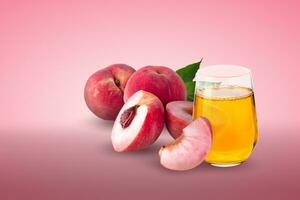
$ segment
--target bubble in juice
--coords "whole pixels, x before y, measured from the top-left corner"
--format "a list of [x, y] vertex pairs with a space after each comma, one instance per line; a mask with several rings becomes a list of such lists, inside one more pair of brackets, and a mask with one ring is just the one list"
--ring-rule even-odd
[[194, 104], [193, 118], [196, 118], [200, 116], [206, 117], [210, 122], [212, 126], [213, 137], [211, 149], [205, 160], [211, 164], [222, 166], [239, 164], [246, 160], [250, 155], [257, 141], [257, 124], [255, 106], [253, 91], [248, 88], [233, 86], [228, 86], [224, 87], [212, 87], [203, 89], [199, 89], [196, 93]]

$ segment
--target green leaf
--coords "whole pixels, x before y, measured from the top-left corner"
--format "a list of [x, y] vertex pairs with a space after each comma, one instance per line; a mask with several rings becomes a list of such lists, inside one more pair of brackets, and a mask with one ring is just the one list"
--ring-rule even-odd
[[188, 65], [187, 66], [177, 70], [176, 73], [181, 77], [185, 84], [187, 91], [187, 97], [188, 101], [193, 101], [194, 99], [195, 82], [193, 82], [193, 78], [194, 78], [196, 73], [199, 68], [202, 61], [202, 58], [199, 62]]
[[190, 82], [186, 82], [185, 84], [187, 89], [187, 100], [189, 101], [193, 101], [194, 99], [195, 82], [191, 81]]
[[196, 73], [199, 68], [202, 61], [202, 58], [199, 62], [188, 65], [182, 68], [177, 70], [176, 73], [181, 77], [184, 82], [187, 82], [192, 81]]

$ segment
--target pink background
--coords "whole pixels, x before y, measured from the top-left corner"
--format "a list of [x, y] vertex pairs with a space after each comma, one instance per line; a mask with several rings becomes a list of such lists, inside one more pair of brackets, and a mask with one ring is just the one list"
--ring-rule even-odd
[[[299, 134], [300, 122], [299, 112], [300, 58], [300, 5], [299, 1], [160, 1], [66, 1], [0, 0], [0, 7], [0, 170], [0, 199], [6, 200], [17, 199], [43, 200], [78, 199], [107, 199], [111, 198], [130, 199], [194, 199], [218, 197], [220, 199], [267, 199], [299, 198], [300, 184]], [[86, 79], [96, 70], [113, 63], [127, 63], [137, 69], [147, 64], [168, 66], [176, 69], [190, 63], [198, 61], [203, 56], [205, 65], [212, 64], [238, 64], [248, 66], [253, 72], [260, 136], [258, 145], [247, 163], [237, 167], [228, 169], [214, 168], [204, 164], [194, 170], [178, 173], [167, 170], [160, 166], [157, 152], [160, 146], [172, 140], [165, 131], [153, 147], [144, 151], [127, 154], [120, 154], [113, 152], [110, 142], [111, 122], [99, 120], [91, 114], [84, 103], [83, 90]]]

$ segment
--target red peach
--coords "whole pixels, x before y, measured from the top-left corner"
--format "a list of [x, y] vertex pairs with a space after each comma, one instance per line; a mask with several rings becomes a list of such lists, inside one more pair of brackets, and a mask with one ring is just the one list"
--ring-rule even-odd
[[135, 71], [132, 67], [124, 64], [115, 64], [109, 66], [94, 73], [88, 80], [85, 86], [84, 93], [85, 100], [88, 107], [94, 114], [100, 118], [107, 120], [114, 120], [124, 103], [123, 98], [123, 94], [125, 86], [129, 78]]
[[126, 85], [124, 95], [124, 101], [126, 102], [131, 95], [140, 90], [144, 90], [145, 91], [150, 92], [157, 96], [162, 102], [165, 106], [169, 102], [173, 101], [184, 100], [186, 99], [187, 93], [183, 80], [171, 69], [161, 66], [145, 66], [134, 73], [129, 79]]

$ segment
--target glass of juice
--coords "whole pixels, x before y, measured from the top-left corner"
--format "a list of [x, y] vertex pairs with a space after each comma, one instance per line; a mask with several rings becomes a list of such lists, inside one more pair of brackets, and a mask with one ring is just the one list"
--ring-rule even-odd
[[247, 68], [241, 66], [231, 65], [215, 65], [213, 66], [209, 66], [199, 69], [194, 79], [196, 83], [194, 104], [193, 109], [193, 117], [194, 119], [201, 116], [206, 118], [210, 121], [212, 128], [212, 145], [210, 151], [205, 159], [206, 162], [214, 166], [225, 167], [235, 166], [240, 164], [247, 160], [257, 142], [258, 134], [256, 113], [254, 96], [252, 84], [251, 71]]

